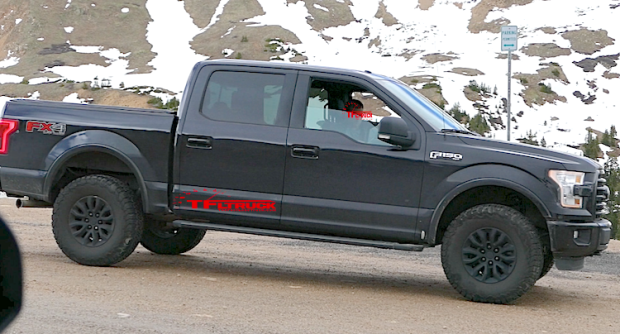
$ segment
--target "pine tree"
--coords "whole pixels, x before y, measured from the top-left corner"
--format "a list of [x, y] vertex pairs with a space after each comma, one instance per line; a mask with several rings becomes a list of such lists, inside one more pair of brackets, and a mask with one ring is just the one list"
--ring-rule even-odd
[[537, 134], [532, 132], [533, 131], [529, 130], [526, 135], [528, 137], [520, 139], [519, 140], [520, 142], [526, 144], [532, 145], [535, 146], [539, 146], [539, 144], [536, 138]]
[[598, 157], [600, 152], [599, 141], [597, 136], [593, 136], [592, 131], [589, 130], [586, 138], [586, 142], [584, 145], [584, 155], [592, 159], [596, 160]]
[[470, 130], [479, 134], [484, 135], [488, 132], [490, 131], [490, 127], [486, 120], [482, 115], [481, 113], [477, 113], [471, 120], [469, 124], [469, 130]]
[[603, 135], [601, 143], [603, 144], [611, 147], [612, 146], [611, 141], [611, 139], [609, 131], [605, 130], [604, 134]]
[[544, 137], [543, 137], [540, 143], [540, 144], [542, 147], [546, 147], [547, 143], [546, 145], [546, 141]]

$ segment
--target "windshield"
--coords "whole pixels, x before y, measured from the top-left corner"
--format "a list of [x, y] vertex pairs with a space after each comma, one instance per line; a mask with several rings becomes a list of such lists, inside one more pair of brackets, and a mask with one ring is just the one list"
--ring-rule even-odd
[[449, 129], [469, 131], [461, 124], [440, 108], [421, 94], [407, 86], [406, 84], [392, 80], [377, 80], [380, 84], [398, 97], [401, 101], [405, 103], [436, 130]]

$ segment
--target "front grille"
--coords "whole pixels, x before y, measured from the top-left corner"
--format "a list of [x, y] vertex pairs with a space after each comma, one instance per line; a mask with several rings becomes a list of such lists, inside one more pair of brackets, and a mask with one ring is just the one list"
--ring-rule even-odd
[[605, 213], [606, 207], [606, 202], [609, 197], [609, 189], [606, 185], [606, 179], [602, 178], [597, 179], [596, 189], [595, 212], [596, 218], [600, 218]]

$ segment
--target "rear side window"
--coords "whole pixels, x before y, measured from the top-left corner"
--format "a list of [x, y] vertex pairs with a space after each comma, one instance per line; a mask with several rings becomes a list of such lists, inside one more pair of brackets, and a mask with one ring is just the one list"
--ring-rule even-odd
[[212, 74], [209, 80], [202, 105], [202, 113], [207, 117], [214, 120], [230, 122], [264, 125], [286, 126], [286, 118], [284, 114], [287, 110], [282, 110], [281, 99], [285, 76], [278, 74], [250, 73], [246, 72], [217, 71]]

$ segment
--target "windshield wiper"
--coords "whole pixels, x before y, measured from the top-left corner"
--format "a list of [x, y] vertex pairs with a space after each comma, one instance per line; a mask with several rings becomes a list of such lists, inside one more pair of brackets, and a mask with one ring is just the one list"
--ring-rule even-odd
[[474, 132], [468, 130], [458, 129], [452, 129], [454, 128], [447, 129], [447, 128], [441, 130], [441, 133], [457, 133], [474, 135], [478, 136], [478, 134]]

